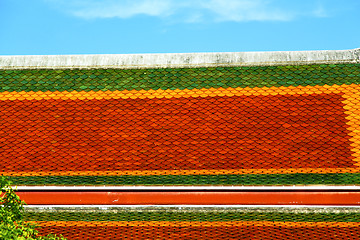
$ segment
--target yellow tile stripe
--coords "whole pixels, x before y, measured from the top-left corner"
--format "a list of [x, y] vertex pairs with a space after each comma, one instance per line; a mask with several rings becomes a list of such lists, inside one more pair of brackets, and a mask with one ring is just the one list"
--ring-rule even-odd
[[343, 91], [343, 96], [346, 100], [342, 102], [345, 104], [344, 109], [345, 107], [345, 112], [348, 116], [345, 118], [348, 120], [347, 123], [349, 127], [347, 128], [350, 132], [349, 134], [351, 137], [350, 141], [352, 141], [351, 148], [352, 146], [352, 156], [354, 156], [355, 165], [360, 167], [360, 86], [356, 85], [346, 89], [346, 91]]
[[34, 91], [26, 92], [25, 91], [19, 92], [0, 92], [0, 100], [39, 100], [58, 99], [67, 100], [116, 99], [128, 99], [164, 98], [196, 97], [233, 96], [248, 96], [252, 95], [256, 96], [263, 95], [306, 94], [337, 93], [356, 87], [356, 83], [350, 85], [335, 85], [331, 86], [327, 85], [321, 86], [276, 87], [252, 88], [218, 88], [183, 90], [147, 90], [102, 91], [91, 91], [87, 92], [83, 91], [79, 92], [74, 91], [70, 92], [66, 91], [61, 92], [57, 91], [53, 92], [48, 91], [44, 92], [32, 92]]
[[30, 222], [41, 226], [42, 227], [58, 226], [59, 227], [83, 227], [81, 226], [90, 227], [229, 227], [240, 226], [269, 227], [293, 227], [297, 228], [302, 227], [330, 228], [334, 227], [338, 228], [341, 227], [345, 228], [350, 227], [359, 227], [360, 223], [356, 222], [283, 222], [261, 221], [233, 221], [221, 222], [217, 221], [213, 222], [201, 222], [191, 221], [187, 222], [183, 221], [37, 221], [33, 222]]

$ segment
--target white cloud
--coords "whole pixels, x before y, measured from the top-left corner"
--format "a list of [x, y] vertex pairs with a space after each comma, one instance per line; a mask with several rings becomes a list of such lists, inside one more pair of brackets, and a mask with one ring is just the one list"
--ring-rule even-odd
[[320, 5], [313, 11], [313, 15], [317, 17], [324, 18], [324, 17], [328, 17], [328, 14], [322, 5]]
[[121, 18], [129, 18], [138, 15], [142, 14], [152, 16], [167, 16], [171, 14], [172, 8], [170, 0], [153, 0], [127, 1], [129, 0], [122, 1], [107, 0], [103, 1], [89, 1], [82, 7], [73, 10], [72, 13], [76, 16], [86, 18], [112, 18], [116, 17]]
[[285, 21], [290, 20], [294, 17], [290, 13], [284, 10], [279, 9], [271, 5], [269, 1], [259, 0], [220, 0], [212, 0], [208, 1], [203, 1], [202, 6], [214, 14], [216, 20], [221, 21], [233, 21], [237, 22], [246, 21], [264, 21], [268, 20], [275, 21]]
[[[50, 3], [55, 4], [75, 16], [88, 19], [95, 18], [129, 18], [141, 15], [145, 15], [162, 18], [173, 18], [179, 21], [190, 22], [198, 22], [231, 21], [235, 22], [254, 21], [289, 21], [305, 13], [297, 13], [295, 9], [289, 8], [289, 4], [286, 8], [280, 4], [281, 0], [44, 0]], [[326, 15], [324, 8], [315, 8], [309, 9], [308, 14], [318, 18]]]

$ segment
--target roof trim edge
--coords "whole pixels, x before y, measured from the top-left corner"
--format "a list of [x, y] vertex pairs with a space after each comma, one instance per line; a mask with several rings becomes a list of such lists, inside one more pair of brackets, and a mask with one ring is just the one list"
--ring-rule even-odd
[[180, 68], [203, 67], [224, 67], [249, 66], [295, 65], [318, 64], [360, 63], [360, 48], [356, 49], [348, 50], [303, 51], [262, 52], [197, 53], [184, 53], [152, 54], [116, 54], [94, 55], [35, 55], [13, 56], [0, 56], [0, 69], [50, 69], [93, 68], [117, 68], [128, 69], [151, 68]]

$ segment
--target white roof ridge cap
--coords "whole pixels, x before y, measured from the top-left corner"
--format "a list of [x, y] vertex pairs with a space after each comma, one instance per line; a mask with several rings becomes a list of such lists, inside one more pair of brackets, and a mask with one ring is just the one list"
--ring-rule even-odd
[[157, 68], [172, 68], [195, 67], [238, 66], [257, 66], [280, 65], [294, 65], [332, 63], [354, 63], [359, 62], [360, 56], [360, 49], [354, 49], [350, 50], [327, 50], [305, 51], [288, 51], [266, 52], [218, 52], [196, 53], [161, 53], [139, 54], [100, 54], [78, 55], [28, 55], [0, 56], [0, 69], [15, 69], [60, 68]]

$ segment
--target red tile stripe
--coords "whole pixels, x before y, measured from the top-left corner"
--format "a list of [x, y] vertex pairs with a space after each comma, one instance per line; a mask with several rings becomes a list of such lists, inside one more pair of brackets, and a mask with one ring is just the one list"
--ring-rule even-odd
[[0, 156], [0, 170], [6, 172], [69, 171], [176, 170], [254, 169], [315, 168], [354, 168], [344, 110], [343, 97], [339, 94], [329, 94], [303, 94], [267, 96], [199, 97], [160, 99], [135, 99], [67, 100], [17, 100], [0, 102], [0, 145], [2, 149]]
[[17, 192], [20, 198], [30, 205], [122, 205], [212, 205], [289, 205], [360, 205], [360, 192], [268, 192], [205, 192], [201, 191], [193, 192], [101, 192], [56, 192], [34, 191], [32, 192]]

